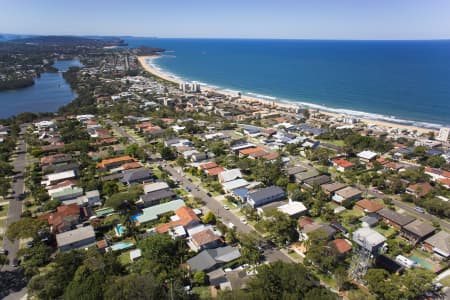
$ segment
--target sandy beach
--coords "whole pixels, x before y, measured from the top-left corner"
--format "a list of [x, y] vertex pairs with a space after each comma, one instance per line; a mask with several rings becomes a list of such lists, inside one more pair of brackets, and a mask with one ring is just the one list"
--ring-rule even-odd
[[[373, 119], [356, 117], [363, 123], [367, 125], [386, 128], [387, 129], [396, 129], [414, 131], [421, 133], [427, 133], [433, 131], [438, 134], [438, 130], [403, 124]], [[182, 80], [174, 77], [154, 67], [154, 65], [147, 62], [149, 60], [158, 59], [159, 55], [155, 55], [153, 56], [139, 56], [137, 57], [140, 64], [146, 71], [160, 78], [173, 83], [178, 84], [182, 83]], [[277, 102], [259, 98], [241, 95], [241, 99], [248, 102], [255, 102], [263, 104], [264, 106], [284, 108], [285, 109], [294, 109], [298, 107], [298, 105]], [[349, 114], [336, 113], [318, 109], [310, 108], [330, 117], [340, 118], [343, 116], [349, 116]], [[216, 89], [206, 86], [202, 86], [203, 90], [226, 95], [229, 96], [237, 96], [231, 92]]]

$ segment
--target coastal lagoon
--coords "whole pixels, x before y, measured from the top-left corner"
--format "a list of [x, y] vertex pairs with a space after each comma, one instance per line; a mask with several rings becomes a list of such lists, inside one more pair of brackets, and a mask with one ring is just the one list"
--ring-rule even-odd
[[239, 91], [250, 96], [281, 102], [293, 102], [323, 109], [356, 115], [362, 117], [392, 121], [400, 123], [437, 128], [443, 125], [450, 125], [450, 41], [330, 41], [308, 40], [253, 40], [231, 39], [170, 39], [148, 38], [125, 38], [131, 48], [143, 45], [164, 48], [168, 51], [152, 62], [162, 70], [183, 80], [190, 81], [195, 80], [216, 88]]
[[[22, 112], [54, 112], [60, 107], [72, 101], [76, 96], [69, 85], [63, 77], [62, 73], [59, 72], [55, 73], [42, 73], [40, 77], [35, 79], [35, 85], [21, 89], [4, 91], [0, 92], [0, 118], [4, 118], [16, 115]], [[72, 66], [82, 66], [78, 60], [61, 60], [56, 62], [53, 66], [62, 72], [67, 71]]]

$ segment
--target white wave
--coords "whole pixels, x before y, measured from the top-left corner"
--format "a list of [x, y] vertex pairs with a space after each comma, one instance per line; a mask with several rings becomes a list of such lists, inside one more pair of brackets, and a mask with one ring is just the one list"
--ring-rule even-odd
[[277, 98], [272, 96], [261, 94], [249, 92], [246, 92], [245, 94], [259, 98], [267, 99], [272, 100], [277, 100]]
[[340, 108], [332, 108], [328, 106], [306, 102], [302, 102], [284, 99], [280, 101], [282, 102], [314, 109], [351, 116], [361, 118], [373, 120], [385, 121], [402, 125], [407, 125], [431, 129], [440, 129], [442, 126], [442, 124], [402, 119], [398, 118], [394, 116], [389, 116], [380, 114]]

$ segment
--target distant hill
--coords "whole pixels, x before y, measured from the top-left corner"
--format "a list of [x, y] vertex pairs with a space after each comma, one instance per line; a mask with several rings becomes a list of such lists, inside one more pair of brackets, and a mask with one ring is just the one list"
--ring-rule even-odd
[[118, 46], [125, 46], [127, 45], [122, 39], [118, 38], [91, 38], [72, 36], [36, 36], [34, 37], [20, 38], [8, 40], [9, 43], [24, 44], [44, 45], [49, 46], [78, 46], [95, 47]]

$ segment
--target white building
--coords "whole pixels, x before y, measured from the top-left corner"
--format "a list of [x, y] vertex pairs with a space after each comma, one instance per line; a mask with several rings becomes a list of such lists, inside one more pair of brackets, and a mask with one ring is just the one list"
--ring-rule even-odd
[[444, 142], [447, 142], [449, 138], [450, 132], [450, 128], [443, 128], [445, 127], [441, 128], [437, 137], [436, 136], [436, 140]]

